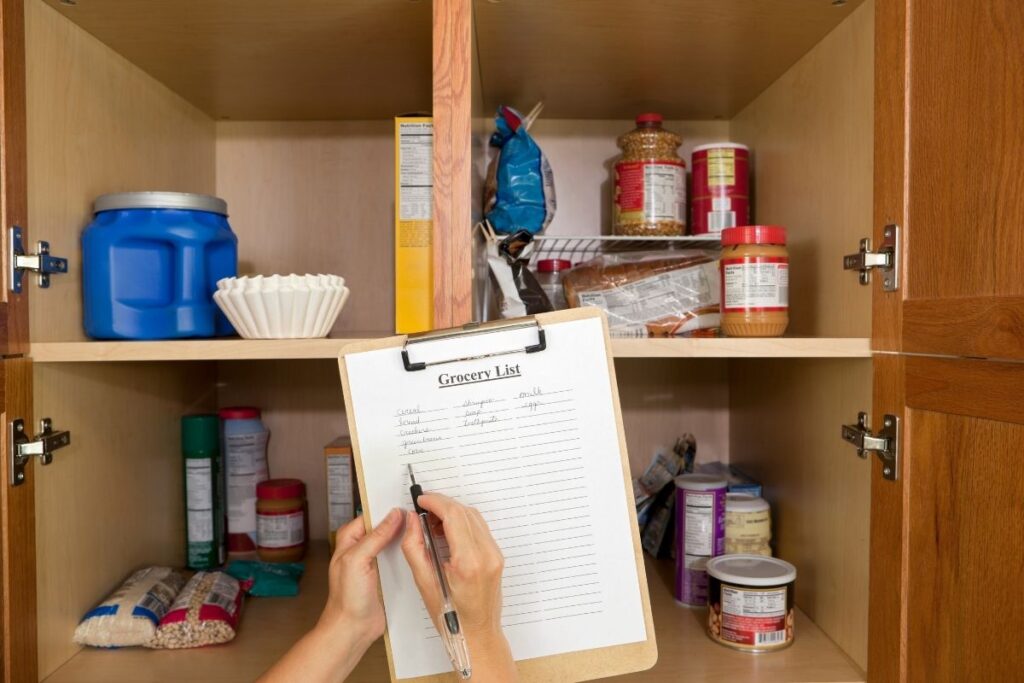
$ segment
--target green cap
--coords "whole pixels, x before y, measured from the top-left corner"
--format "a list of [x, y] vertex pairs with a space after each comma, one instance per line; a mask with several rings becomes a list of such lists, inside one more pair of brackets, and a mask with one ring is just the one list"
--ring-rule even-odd
[[186, 456], [209, 457], [217, 455], [219, 451], [219, 418], [215, 415], [190, 415], [182, 417], [182, 451]]

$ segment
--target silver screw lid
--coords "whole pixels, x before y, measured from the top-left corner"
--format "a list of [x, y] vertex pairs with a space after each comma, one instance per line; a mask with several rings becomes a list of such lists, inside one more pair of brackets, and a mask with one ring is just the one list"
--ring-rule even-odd
[[146, 191], [144, 192], [130, 192], [100, 195], [94, 202], [94, 212], [98, 213], [104, 211], [126, 209], [168, 209], [191, 210], [210, 212], [227, 216], [227, 204], [225, 200], [212, 196], [199, 194], [174, 192]]

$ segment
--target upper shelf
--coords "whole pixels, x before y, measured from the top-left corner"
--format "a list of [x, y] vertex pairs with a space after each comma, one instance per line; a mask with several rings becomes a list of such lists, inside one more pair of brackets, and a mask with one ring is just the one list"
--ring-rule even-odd
[[317, 0], [161, 0], [45, 0], [51, 6], [213, 118], [247, 120], [351, 120], [388, 118], [405, 112], [430, 110], [432, 101], [432, 3], [428, 0], [349, 0], [330, 2]]
[[526, 108], [543, 99], [543, 118], [596, 119], [630, 119], [642, 111], [658, 111], [669, 119], [731, 119], [860, 5], [860, 0], [603, 0], [477, 0], [473, 3], [484, 111], [490, 114], [500, 103]]
[[[257, 340], [223, 339], [142, 342], [128, 341], [98, 341], [33, 343], [29, 353], [36, 363], [81, 362], [200, 361], [301, 359], [335, 359], [344, 347], [358, 341], [386, 336], [382, 333], [361, 335], [356, 337], [303, 340]], [[612, 349], [615, 358], [866, 358], [871, 356], [869, 340], [865, 338], [784, 338], [674, 338], [652, 339], [612, 339]]]
[[[490, 113], [499, 103], [526, 107], [544, 99], [546, 118], [625, 119], [653, 109], [672, 119], [730, 119], [860, 5], [860, 0], [472, 0], [481, 92], [476, 99]], [[244, 0], [45, 0], [48, 4], [209, 115], [217, 119], [286, 120], [377, 119], [432, 108], [432, 2], [428, 0]]]

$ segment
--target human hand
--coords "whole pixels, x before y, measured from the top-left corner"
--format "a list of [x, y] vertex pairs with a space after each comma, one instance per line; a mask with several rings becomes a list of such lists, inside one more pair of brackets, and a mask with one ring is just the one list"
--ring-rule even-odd
[[401, 527], [403, 518], [399, 510], [393, 509], [370, 533], [366, 532], [362, 517], [357, 518], [337, 530], [335, 550], [329, 566], [329, 598], [318, 624], [326, 628], [358, 626], [358, 631], [366, 637], [366, 647], [383, 634], [386, 626], [385, 614], [377, 589], [379, 581], [375, 558], [397, 535]]
[[[465, 506], [444, 495], [434, 493], [421, 495], [418, 500], [420, 506], [436, 517], [434, 529], [439, 529], [447, 539], [450, 557], [444, 568], [463, 633], [473, 654], [475, 641], [484, 647], [496, 646], [507, 650], [507, 643], [501, 630], [501, 580], [504, 563], [503, 556], [480, 513], [474, 508]], [[429, 555], [424, 542], [416, 512], [409, 511], [407, 516], [402, 548], [417, 585], [432, 618], [436, 618], [441, 609], [442, 599]]]

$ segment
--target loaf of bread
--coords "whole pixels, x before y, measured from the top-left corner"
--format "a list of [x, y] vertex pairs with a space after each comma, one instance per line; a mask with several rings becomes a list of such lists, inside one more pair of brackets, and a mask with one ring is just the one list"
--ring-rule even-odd
[[716, 334], [720, 323], [720, 297], [718, 267], [714, 255], [700, 251], [658, 252], [632, 252], [604, 255], [574, 268], [564, 275], [562, 281], [569, 307], [595, 306], [607, 312], [611, 334], [615, 336], [687, 336]]

